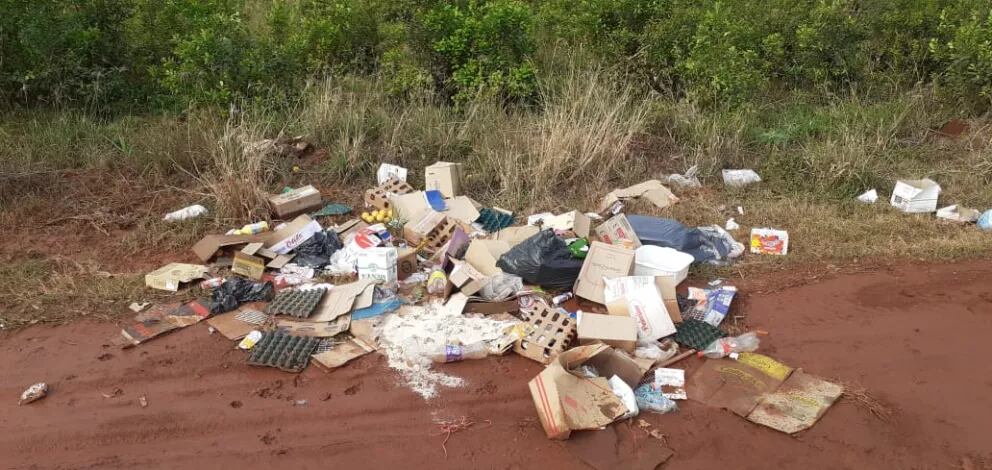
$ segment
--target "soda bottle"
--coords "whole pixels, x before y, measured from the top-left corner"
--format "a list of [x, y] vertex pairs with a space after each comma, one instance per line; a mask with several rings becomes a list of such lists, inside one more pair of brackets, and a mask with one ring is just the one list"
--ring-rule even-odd
[[704, 356], [710, 358], [721, 358], [729, 356], [735, 357], [737, 353], [744, 352], [749, 352], [757, 350], [760, 340], [755, 332], [749, 332], [736, 337], [728, 337], [717, 339], [703, 350], [696, 354], [701, 357]]
[[433, 362], [438, 363], [444, 363], [455, 362], [467, 359], [482, 359], [489, 355], [488, 347], [482, 342], [476, 342], [465, 345], [450, 344], [443, 345], [433, 349], [428, 355]]

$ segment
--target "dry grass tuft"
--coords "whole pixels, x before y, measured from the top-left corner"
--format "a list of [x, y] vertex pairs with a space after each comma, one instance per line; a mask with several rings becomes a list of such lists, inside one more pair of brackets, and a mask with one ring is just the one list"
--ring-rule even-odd
[[876, 397], [866, 388], [860, 385], [834, 381], [840, 384], [844, 389], [841, 399], [851, 401], [857, 406], [868, 411], [871, 415], [884, 422], [888, 422], [892, 419], [894, 412], [893, 408]]

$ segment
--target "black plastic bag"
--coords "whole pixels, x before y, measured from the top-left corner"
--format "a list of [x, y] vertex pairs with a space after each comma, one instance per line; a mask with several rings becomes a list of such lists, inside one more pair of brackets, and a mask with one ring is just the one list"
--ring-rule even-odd
[[519, 276], [527, 283], [549, 288], [571, 288], [578, 276], [584, 261], [573, 257], [564, 240], [555, 235], [554, 230], [546, 229], [530, 237], [503, 254], [497, 262], [497, 266], [507, 273]]
[[294, 251], [296, 255], [292, 262], [305, 267], [311, 267], [317, 269], [321, 268], [329, 264], [329, 259], [335, 252], [344, 246], [334, 230], [318, 232], [302, 244], [296, 247]]
[[270, 282], [259, 283], [238, 277], [229, 277], [222, 285], [214, 289], [211, 296], [210, 309], [211, 313], [215, 314], [227, 312], [235, 309], [242, 303], [256, 301], [268, 301], [272, 299], [274, 295], [274, 285]]

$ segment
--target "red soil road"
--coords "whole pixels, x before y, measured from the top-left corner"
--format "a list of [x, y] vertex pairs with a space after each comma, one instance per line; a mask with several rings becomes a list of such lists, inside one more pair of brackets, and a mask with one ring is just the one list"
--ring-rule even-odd
[[[244, 365], [244, 354], [200, 324], [123, 352], [103, 345], [118, 328], [108, 323], [80, 322], [60, 327], [36, 327], [0, 334], [0, 423], [0, 468], [271, 468], [291, 463], [296, 468], [431, 468], [559, 469], [586, 468], [563, 444], [543, 437], [526, 384], [542, 367], [517, 355], [448, 365], [445, 369], [468, 380], [465, 388], [443, 390], [439, 398], [426, 402], [403, 386], [378, 355], [370, 355], [329, 374], [312, 366], [300, 376]], [[743, 282], [737, 312], [747, 312], [749, 326], [771, 332], [762, 342], [764, 352], [814, 374], [864, 386], [893, 412], [887, 420], [879, 419], [856, 401], [844, 398], [812, 429], [795, 438], [752, 424], [730, 413], [688, 401], [674, 415], [642, 415], [664, 433], [675, 455], [664, 468], [866, 468], [971, 469], [992, 468], [992, 366], [987, 349], [992, 333], [992, 264], [985, 260], [945, 265], [902, 265], [869, 273], [816, 275], [817, 281], [788, 288], [811, 277], [797, 272]], [[492, 423], [451, 435], [445, 460], [434, 420], [465, 416]], [[16, 398], [24, 387], [42, 380], [52, 385], [51, 396], [30, 405], [16, 406]], [[697, 368], [697, 358], [679, 366]], [[147, 397], [147, 408], [139, 406], [139, 396]], [[294, 400], [307, 400], [306, 406], [294, 406]]]

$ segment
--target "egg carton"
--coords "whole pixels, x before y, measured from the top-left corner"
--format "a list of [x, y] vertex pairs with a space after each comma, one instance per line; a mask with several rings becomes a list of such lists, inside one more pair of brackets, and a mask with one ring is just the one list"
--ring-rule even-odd
[[687, 347], [698, 350], [703, 350], [714, 341], [727, 335], [723, 331], [706, 322], [691, 318], [686, 318], [681, 324], [676, 327], [677, 331], [674, 337], [675, 341], [680, 344]]
[[290, 372], [299, 372], [306, 368], [310, 358], [321, 338], [289, 335], [281, 331], [276, 330], [263, 333], [262, 337], [251, 350], [247, 360], [248, 365], [274, 367]]
[[299, 318], [306, 318], [310, 316], [320, 302], [327, 290], [326, 288], [317, 288], [315, 289], [284, 291], [279, 292], [267, 308], [267, 314], [278, 314], [287, 315]]
[[391, 207], [389, 200], [390, 194], [407, 194], [415, 192], [415, 189], [407, 182], [395, 178], [391, 178], [376, 188], [367, 190], [365, 194], [365, 204], [369, 207], [374, 207], [378, 209], [390, 209]]
[[480, 210], [480, 216], [475, 222], [481, 225], [484, 230], [488, 232], [495, 232], [512, 225], [514, 220], [513, 215], [509, 214], [489, 208], [484, 208]]
[[516, 342], [513, 350], [518, 354], [544, 364], [548, 364], [559, 354], [569, 348], [576, 334], [576, 322], [566, 313], [559, 311], [553, 310], [543, 303], [539, 303], [527, 312], [521, 310], [524, 321], [529, 324], [528, 334]]

